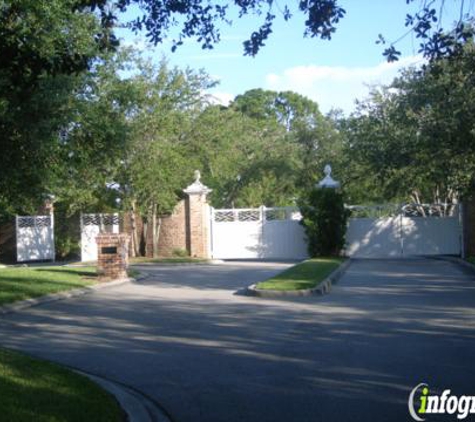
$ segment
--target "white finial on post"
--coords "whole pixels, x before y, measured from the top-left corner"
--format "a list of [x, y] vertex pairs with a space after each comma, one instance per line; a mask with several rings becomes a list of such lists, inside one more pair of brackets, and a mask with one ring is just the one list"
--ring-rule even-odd
[[199, 170], [195, 170], [194, 174], [195, 180], [194, 184], [195, 183], [201, 183], [200, 178], [201, 180], [201, 175]]
[[188, 194], [205, 194], [205, 195], [211, 192], [212, 190], [210, 189], [201, 182], [201, 174], [199, 170], [195, 170], [194, 173], [194, 178], [195, 178], [194, 182], [185, 189], [184, 192]]
[[337, 188], [341, 187], [339, 182], [334, 180], [331, 176], [332, 170], [331, 166], [328, 164], [324, 167], [324, 171], [325, 177], [319, 182], [317, 186], [321, 188]]

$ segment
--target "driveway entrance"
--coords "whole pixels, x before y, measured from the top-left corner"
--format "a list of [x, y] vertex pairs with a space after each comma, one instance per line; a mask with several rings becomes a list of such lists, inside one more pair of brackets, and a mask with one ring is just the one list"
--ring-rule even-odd
[[150, 276], [141, 282], [110, 288], [77, 298], [49, 304], [0, 318], [0, 344], [85, 370], [133, 386], [161, 403], [177, 422], [285, 422], [408, 421], [407, 399], [411, 390], [421, 382], [427, 383], [432, 391], [447, 389], [458, 395], [473, 395], [475, 340], [475, 284], [473, 276], [455, 264], [444, 261], [420, 259], [400, 260], [356, 260], [328, 296], [286, 300], [269, 300], [236, 296], [234, 290], [268, 277], [285, 268], [289, 264], [253, 263], [230, 263], [220, 266], [144, 267]]

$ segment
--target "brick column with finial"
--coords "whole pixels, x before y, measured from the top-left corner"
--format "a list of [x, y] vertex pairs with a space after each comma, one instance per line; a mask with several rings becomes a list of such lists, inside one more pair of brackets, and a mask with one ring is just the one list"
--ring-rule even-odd
[[209, 243], [210, 227], [210, 208], [207, 200], [207, 196], [212, 190], [205, 186], [201, 181], [201, 177], [200, 173], [197, 169], [195, 172], [195, 181], [183, 191], [188, 195], [186, 202], [186, 215], [187, 249], [191, 257], [198, 258], [210, 258], [210, 247]]

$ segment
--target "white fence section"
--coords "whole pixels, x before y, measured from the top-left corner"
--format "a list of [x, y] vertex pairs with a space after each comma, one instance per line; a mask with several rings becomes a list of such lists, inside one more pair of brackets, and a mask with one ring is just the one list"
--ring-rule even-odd
[[307, 246], [303, 227], [299, 223], [301, 216], [297, 208], [290, 207], [272, 208], [261, 207], [252, 209], [211, 209], [211, 253], [214, 259], [302, 259], [307, 257]]
[[55, 260], [54, 231], [54, 217], [51, 215], [46, 216], [16, 216], [17, 262]]
[[81, 214], [81, 259], [83, 262], [88, 261], [93, 261], [97, 260], [98, 252], [96, 238], [100, 233], [119, 233], [119, 214]]
[[[462, 233], [458, 206], [453, 206], [441, 208], [437, 212], [437, 207], [432, 205], [411, 205], [400, 208], [396, 215], [383, 217], [370, 217], [350, 218], [346, 238], [346, 255], [353, 257], [369, 258], [404, 257], [423, 255], [457, 255], [461, 254]], [[364, 207], [350, 207], [350, 209], [363, 211]]]

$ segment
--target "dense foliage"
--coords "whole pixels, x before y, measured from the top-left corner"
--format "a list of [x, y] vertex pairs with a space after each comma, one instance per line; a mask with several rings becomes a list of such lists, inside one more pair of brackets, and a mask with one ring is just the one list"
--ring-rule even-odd
[[42, 196], [48, 193], [45, 185], [50, 176], [50, 170], [55, 164], [55, 151], [58, 133], [68, 122], [67, 109], [78, 82], [77, 76], [90, 68], [92, 64], [102, 53], [115, 46], [115, 42], [107, 29], [102, 27], [97, 17], [80, 7], [80, 2], [73, 0], [25, 0], [9, 1], [1, 0], [0, 5], [0, 92], [0, 128], [2, 153], [0, 157], [0, 216], [17, 211], [31, 212]]
[[473, 100], [475, 93], [475, 49], [473, 44], [467, 44], [462, 52], [455, 58], [433, 61], [422, 69], [407, 69], [390, 86], [375, 90], [370, 98], [359, 105], [358, 112], [346, 121], [346, 132], [348, 139], [347, 155], [351, 156], [359, 166], [355, 168], [354, 177], [368, 181], [368, 174], [373, 175], [371, 182], [382, 198], [409, 198], [414, 202], [456, 202], [460, 197], [473, 191], [475, 177], [475, 110]]
[[299, 205], [303, 217], [302, 224], [305, 229], [307, 239], [309, 256], [313, 257], [324, 256], [338, 256], [345, 245], [345, 236], [347, 228], [348, 212], [344, 204], [344, 197], [341, 191], [331, 188], [323, 188], [315, 187], [303, 197]]

